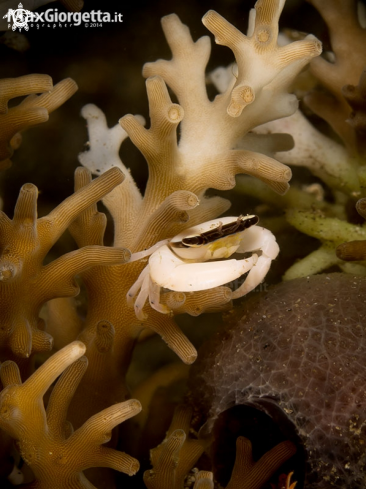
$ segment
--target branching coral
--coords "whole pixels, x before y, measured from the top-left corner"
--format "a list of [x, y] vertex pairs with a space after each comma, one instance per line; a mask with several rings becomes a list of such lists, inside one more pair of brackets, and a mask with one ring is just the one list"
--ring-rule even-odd
[[213, 475], [211, 472], [205, 471], [199, 471], [196, 476], [195, 479], [195, 483], [193, 487], [193, 489], [213, 489], [214, 487], [213, 479]]
[[238, 437], [236, 444], [236, 458], [231, 478], [225, 489], [260, 489], [263, 485], [281, 465], [293, 455], [296, 451], [295, 445], [288, 441], [282, 442], [273, 448], [264, 455], [255, 463], [252, 456], [252, 445], [250, 441], [243, 437]]
[[[163, 29], [173, 54], [172, 61], [160, 60], [154, 63], [149, 63], [144, 66], [143, 74], [147, 76], [160, 75], [176, 94], [180, 103], [184, 110], [184, 116], [181, 126], [182, 132], [179, 144], [179, 157], [177, 162], [184, 173], [184, 167], [199, 155], [199, 163], [196, 170], [207, 177], [204, 187], [224, 189], [232, 188], [234, 184], [232, 176], [225, 182], [214, 176], [214, 181], [207, 180], [208, 174], [216, 175], [215, 169], [216, 165], [220, 175], [225, 164], [227, 174], [244, 173], [251, 174], [264, 181], [278, 192], [283, 193], [288, 189], [287, 183], [291, 176], [289, 170], [271, 158], [254, 152], [257, 148], [251, 146], [246, 150], [242, 139], [251, 128], [259, 124], [258, 117], [282, 117], [293, 112], [296, 102], [291, 96], [283, 97], [278, 93], [278, 105], [273, 107], [274, 114], [263, 113], [260, 109], [261, 100], [257, 101], [253, 109], [249, 110], [240, 117], [234, 117], [226, 112], [234, 86], [229, 86], [225, 94], [212, 102], [208, 100], [205, 85], [204, 69], [208, 60], [210, 49], [208, 39], [204, 37], [193, 43], [188, 31], [175, 15], [171, 15], [162, 20]], [[235, 45], [234, 54], [246, 53], [246, 48], [236, 38], [229, 47]], [[209, 19], [218, 15], [212, 11], [204, 20], [206, 25], [210, 25]], [[286, 83], [282, 79], [282, 84], [272, 88], [280, 92]], [[262, 102], [269, 94], [270, 89], [262, 98]], [[209, 142], [214, 140], [217, 142], [213, 147]], [[198, 133], [203, 134], [197, 142]], [[228, 22], [221, 20], [228, 27]], [[310, 60], [305, 58], [303, 64]], [[190, 96], [194, 90], [195, 97]], [[249, 63], [248, 70], [253, 67]], [[313, 55], [320, 54], [314, 51]]]
[[[21, 136], [19, 132], [24, 130], [31, 126], [47, 121], [49, 114], [56, 109], [72, 96], [77, 89], [76, 83], [71, 79], [65, 79], [53, 87], [52, 80], [48, 75], [27, 75], [13, 79], [11, 78], [0, 80], [0, 125], [1, 129], [0, 144], [0, 171], [8, 168], [11, 164], [10, 158], [15, 150], [21, 145]], [[24, 95], [29, 95], [21, 103], [14, 107], [8, 109], [8, 100]], [[37, 97], [36, 93], [43, 93]]]
[[[251, 442], [247, 439], [243, 437], [238, 437], [236, 445], [236, 457], [234, 466], [230, 480], [225, 489], [261, 489], [266, 481], [275, 473], [278, 468], [296, 452], [295, 446], [290, 442], [282, 442], [263, 455], [257, 463], [253, 461]], [[202, 471], [197, 474], [194, 488], [203, 489], [214, 489], [214, 484], [212, 481], [214, 475], [210, 472], [204, 472]], [[293, 484], [290, 489], [295, 487]]]
[[361, 265], [355, 267], [347, 266], [337, 255], [335, 251], [338, 245], [349, 240], [364, 240], [366, 236], [365, 226], [354, 225], [340, 220], [336, 218], [327, 217], [320, 213], [309, 211], [303, 211], [294, 209], [287, 212], [287, 219], [291, 224], [302, 232], [319, 239], [322, 243], [321, 247], [298, 262], [293, 265], [284, 275], [284, 279], [288, 280], [302, 276], [318, 273], [334, 265], [338, 265], [345, 271], [352, 272], [364, 275], [364, 267]]
[[[217, 43], [230, 47], [234, 53], [236, 59], [238, 71], [237, 79], [231, 93], [231, 99], [227, 109], [229, 115], [236, 117], [240, 116], [244, 108], [255, 100], [263, 89], [264, 90], [281, 74], [282, 84], [286, 78], [290, 81], [311, 58], [321, 53], [321, 43], [311, 35], [305, 40], [297, 41], [282, 47], [278, 47], [278, 23], [285, 1], [281, 0], [274, 0], [270, 2], [263, 0], [258, 0], [249, 18], [248, 35], [244, 35], [214, 11], [210, 11], [204, 16], [203, 21], [206, 26], [214, 35]], [[290, 112], [294, 98], [285, 95]], [[281, 105], [285, 105], [284, 100], [280, 100]]]
[[38, 189], [32, 184], [26, 184], [22, 187], [16, 205], [12, 221], [2, 212], [0, 216], [0, 244], [1, 248], [0, 267], [0, 307], [2, 311], [0, 331], [1, 331], [2, 349], [9, 348], [15, 355], [28, 358], [32, 351], [46, 351], [52, 349], [52, 338], [44, 330], [44, 323], [39, 317], [41, 306], [47, 301], [56, 297], [65, 297], [77, 295], [80, 289], [74, 280], [75, 275], [91, 267], [102, 263], [108, 265], [127, 261], [130, 255], [127, 250], [118, 248], [106, 248], [98, 246], [89, 246], [62, 256], [47, 265], [42, 264], [49, 250], [70, 224], [78, 215], [124, 180], [123, 174], [117, 169], [112, 169], [104, 175], [65, 200], [45, 217], [37, 219], [37, 205]]
[[[303, 233], [319, 239], [321, 243], [321, 247], [290, 267], [283, 277], [287, 280], [320, 272], [336, 265], [346, 272], [365, 275], [364, 263], [345, 263], [336, 252], [337, 246], [346, 241], [364, 240], [365, 224], [359, 225], [352, 210], [358, 198], [363, 196], [366, 185], [366, 177], [364, 155], [365, 114], [364, 77], [363, 71], [366, 63], [365, 55], [361, 45], [365, 42], [366, 34], [360, 11], [357, 17], [357, 1], [337, 2], [331, 5], [327, 1], [315, 0], [311, 2], [320, 12], [328, 25], [333, 52], [327, 61], [320, 57], [313, 60], [310, 65], [312, 71], [323, 86], [322, 90], [316, 90], [305, 96], [304, 101], [315, 113], [324, 118], [343, 140], [344, 145], [323, 134], [311, 124], [300, 111], [286, 118], [269, 122], [254, 129], [257, 134], [290, 133], [294, 138], [295, 145], [292, 150], [278, 155], [278, 159], [284, 163], [296, 166], [305, 166], [324, 183], [323, 194], [330, 198], [325, 200], [324, 196], [317, 202], [315, 195], [311, 200], [305, 191], [297, 194], [298, 200], [289, 207], [285, 200], [277, 199], [275, 205], [285, 209], [287, 222]], [[250, 182], [245, 182], [241, 188], [255, 194]], [[268, 194], [263, 198], [269, 202], [273, 200]]]
[[[232, 117], [227, 111], [234, 85], [230, 86], [224, 95], [218, 96], [211, 102], [208, 97], [205, 84], [205, 69], [210, 53], [209, 39], [205, 36], [194, 43], [187, 28], [175, 14], [163, 18], [162, 25], [173, 55], [170, 61], [161, 60], [146, 64], [143, 69], [149, 102], [151, 125], [150, 129], [144, 129], [140, 116], [125, 115], [120, 121], [121, 127], [107, 128], [105, 117], [99, 109], [91, 105], [85, 106], [81, 114], [88, 120], [89, 136], [89, 150], [79, 156], [80, 162], [98, 175], [111, 166], [118, 166], [127, 174], [126, 181], [102, 200], [114, 218], [115, 230], [114, 245], [126, 247], [134, 253], [149, 248], [160, 240], [171, 237], [183, 229], [211, 219], [228, 209], [228, 202], [219, 197], [206, 197], [205, 192], [210, 187], [222, 190], [231, 189], [235, 184], [235, 174], [244, 172], [255, 176], [280, 193], [287, 191], [291, 173], [288, 167], [279, 163], [272, 157], [278, 149], [285, 150], [292, 146], [288, 137], [244, 137], [252, 127], [271, 119], [287, 115], [296, 109], [297, 100], [286, 92], [290, 81], [309, 60], [320, 52], [319, 40], [311, 39], [297, 43], [291, 48], [293, 64], [280, 64], [275, 71], [269, 67], [261, 86], [256, 88], [258, 98], [237, 117]], [[75, 416], [80, 416], [83, 390], [97, 393], [95, 400], [89, 405], [91, 409], [123, 399], [127, 390], [120, 381], [120, 375], [127, 370], [134, 342], [142, 330], [147, 327], [159, 334], [184, 362], [191, 363], [197, 358], [195, 349], [177, 327], [172, 317], [153, 310], [147, 304], [139, 320], [126, 301], [126, 295], [144, 267], [144, 263], [135, 262], [121, 267], [104, 268], [99, 266], [83, 274], [89, 297], [88, 313], [84, 329], [80, 337], [88, 346], [88, 355], [95, 337], [97, 323], [106, 320], [112, 324], [115, 332], [113, 347], [103, 358], [106, 363], [95, 362], [98, 372], [89, 377], [87, 372], [82, 388], [76, 395], [72, 409]], [[191, 294], [168, 292], [162, 295], [162, 302], [175, 314], [186, 312], [195, 315], [227, 305], [232, 297], [229, 287], [219, 287]], [[144, 155], [149, 167], [149, 178], [143, 197], [118, 156], [119, 145], [128, 136]], [[103, 237], [103, 230], [94, 223], [95, 208], [74, 221], [71, 230], [79, 246], [100, 244]], [[267, 0], [263, 5], [271, 5], [270, 19], [273, 30], [283, 6]], [[172, 103], [166, 84], [172, 89], [178, 98], [179, 104]], [[239, 43], [234, 50], [244, 58], [246, 46]], [[77, 188], [85, 184], [88, 179], [85, 175], [76, 182]], [[176, 137], [178, 123], [181, 129], [179, 142]], [[276, 33], [270, 47], [275, 50]], [[276, 101], [268, 110], [268, 99]], [[260, 26], [263, 19], [260, 15], [256, 26]], [[108, 380], [102, 373], [109, 371]], [[105, 390], [104, 400], [99, 394]], [[253, 69], [250, 63], [246, 70]]]
[[311, 69], [314, 74], [330, 93], [313, 92], [304, 99], [314, 112], [327, 121], [340, 136], [349, 150], [354, 153], [356, 146], [356, 140], [354, 130], [345, 123], [351, 112], [350, 107], [344, 97], [344, 86], [358, 84], [360, 76], [366, 64], [366, 57], [363, 47], [366, 41], [366, 30], [361, 26], [357, 13], [357, 0], [346, 1], [336, 0], [331, 4], [325, 0], [309, 0], [318, 9], [328, 26], [334, 59], [332, 63], [320, 57], [311, 62]]
[[[55, 354], [48, 360], [26, 381], [22, 383], [17, 365], [9, 360], [1, 365], [0, 376], [4, 388], [0, 395], [0, 427], [17, 441], [17, 445], [24, 460], [31, 468], [35, 476], [35, 481], [24, 487], [43, 489], [51, 487], [62, 489], [94, 488], [81, 472], [87, 468], [98, 466], [109, 467], [132, 475], [136, 473], [139, 467], [138, 461], [128, 455], [102, 446], [111, 438], [111, 430], [117, 425], [138, 413], [142, 407], [136, 399], [114, 405], [95, 415], [76, 431], [67, 420], [67, 410], [71, 399], [87, 367], [87, 359], [82, 356], [85, 352], [85, 346], [80, 342], [73, 342]], [[46, 410], [43, 404], [43, 397], [50, 386], [62, 372], [64, 372], [54, 387]]]
[[352, 109], [352, 111], [347, 121], [354, 130], [356, 139], [356, 145], [358, 153], [365, 157], [366, 149], [365, 150], [366, 129], [366, 72], [364, 69], [357, 86], [351, 85], [347, 85], [343, 87], [342, 91], [345, 98]]
[[[156, 448], [150, 451], [150, 457], [153, 469], [145, 472], [144, 479], [146, 486], [150, 489], [167, 489], [174, 488], [179, 489], [183, 487], [184, 480], [205, 449], [209, 446], [211, 440], [207, 438], [188, 438], [192, 413], [188, 406], [179, 406], [176, 411], [164, 441]], [[238, 437], [236, 445], [236, 458], [231, 477], [226, 489], [261, 489], [262, 486], [280, 466], [296, 452], [295, 446], [289, 441], [282, 442], [262, 456], [259, 461], [254, 462], [252, 455], [252, 446], [250, 441], [243, 437]], [[212, 473], [203, 471], [197, 474], [194, 488], [213, 488], [212, 478]]]
[[179, 489], [183, 487], [185, 477], [192, 468], [204, 451], [207, 444], [206, 440], [201, 440], [189, 436], [192, 411], [186, 406], [179, 406], [176, 410], [171, 424], [164, 440], [160, 445], [150, 451], [150, 459], [154, 469], [144, 472], [144, 481], [148, 489]]
[[349, 222], [347, 208], [354, 205], [355, 197], [362, 195], [365, 184], [365, 168], [360, 157], [356, 160], [343, 146], [322, 134], [311, 125], [301, 113], [298, 112], [291, 117], [266, 124], [256, 129], [257, 133], [291, 132], [295, 141], [295, 149], [283, 154], [279, 158], [284, 162], [299, 166], [305, 166], [333, 190], [333, 201], [326, 201], [323, 196], [318, 201], [316, 196], [306, 191], [293, 188], [290, 194], [281, 200], [277, 198], [274, 200], [254, 183], [255, 189], [251, 182], [242, 180], [240, 184], [242, 191], [253, 195], [259, 192], [265, 201], [274, 203], [275, 206], [285, 209], [287, 222], [303, 233], [316, 238], [320, 240], [322, 244], [320, 248], [291, 267], [283, 277], [287, 280], [320, 272], [332, 266], [337, 265], [343, 270], [350, 273], [365, 274], [362, 264], [353, 264], [343, 263], [336, 254], [336, 247], [346, 241], [364, 239], [365, 226]]
[[[85, 417], [86, 411], [84, 403], [84, 395], [95, 395], [94, 401], [87, 407], [93, 412], [97, 406], [104, 406], [107, 402], [112, 403], [127, 396], [127, 390], [122, 379], [129, 365], [133, 344], [143, 328], [141, 321], [137, 319], [133, 308], [128, 307], [126, 301], [126, 295], [131, 283], [135, 281], [143, 266], [138, 262], [127, 265], [107, 268], [103, 266], [96, 267], [82, 275], [88, 291], [89, 299], [88, 315], [85, 326], [80, 336], [82, 340], [88, 347], [87, 353], [90, 363], [90, 367], [72, 405], [73, 416], [77, 417], [80, 423], [80, 417]], [[176, 351], [187, 363], [191, 363], [196, 357], [196, 353], [193, 347], [178, 329], [172, 318], [151, 309], [148, 323], [154, 330], [162, 335], [172, 349]], [[80, 247], [102, 244], [105, 225], [105, 219], [94, 206], [90, 208], [74, 221], [70, 229]], [[109, 347], [98, 353], [97, 345], [99, 334], [97, 326], [100, 321], [107, 321], [112, 325], [113, 333], [109, 338]], [[179, 204], [183, 209], [196, 204], [197, 199], [191, 199], [193, 194], [186, 192], [182, 192]], [[90, 173], [85, 169], [76, 175], [76, 188], [81, 188], [90, 181]], [[175, 208], [175, 201], [174, 196], [161, 205], [170, 212]], [[115, 194], [134, 191], [128, 180], [125, 187], [116, 187]], [[222, 300], [226, 302], [231, 299], [223, 294]], [[164, 212], [161, 212], [161, 217], [164, 223]], [[213, 296], [216, 300], [218, 296], [216, 291]], [[105, 393], [101, 397], [100, 392]], [[129, 211], [125, 208], [120, 210]]]
[[[142, 116], [125, 115], [116, 126], [109, 129], [103, 112], [91, 103], [81, 110], [88, 123], [89, 148], [78, 156], [84, 167], [75, 173], [75, 193], [47, 215], [37, 220], [37, 188], [31, 184], [23, 185], [12, 220], [0, 214], [0, 346], [8, 360], [15, 355], [26, 359], [34, 352], [52, 349], [50, 331], [57, 336], [56, 350], [78, 338], [50, 358], [22, 385], [16, 365], [5, 361], [1, 373], [4, 389], [0, 398], [0, 426], [18, 440], [21, 453], [33, 470], [37, 480], [29, 487], [92, 487], [81, 471], [98, 465], [134, 473], [138, 462], [115, 451], [117, 435], [109, 433], [118, 423], [139, 411], [139, 402], [131, 401], [125, 379], [135, 344], [143, 330], [158, 333], [185, 364], [192, 364], [198, 355], [194, 346], [177, 325], [173, 316], [184, 313], [194, 315], [231, 308], [237, 284], [210, 288], [200, 272], [194, 280], [206, 282], [194, 292], [171, 288], [160, 290], [161, 306], [153, 309], [148, 302], [137, 315], [126, 297], [134, 284], [147, 285], [138, 278], [146, 265], [146, 250], [191, 228], [216, 218], [229, 209], [230, 202], [213, 194], [212, 190], [229, 190], [235, 187], [237, 174], [246, 174], [247, 191], [284, 208], [296, 206], [287, 211], [287, 222], [322, 241], [322, 248], [290, 270], [285, 278], [312, 273], [334, 264], [363, 271], [364, 266], [344, 263], [334, 250], [343, 241], [366, 239], [364, 227], [347, 221], [345, 201], [361, 197], [366, 178], [361, 158], [364, 152], [364, 77], [355, 65], [365, 56], [356, 46], [365, 36], [354, 15], [354, 1], [347, 7], [337, 1], [344, 25], [337, 35], [333, 24], [340, 19], [323, 1], [313, 0], [329, 22], [336, 63], [314, 60], [321, 52], [321, 43], [311, 35], [286, 45], [280, 45], [278, 24], [285, 0], [259, 0], [250, 14], [246, 36], [213, 10], [204, 15], [203, 23], [214, 35], [217, 43], [231, 48], [237, 64], [210, 75], [220, 93], [213, 99], [206, 87], [206, 68], [211, 50], [209, 37], [193, 40], [188, 28], [173, 14], [162, 18], [162, 26], [173, 58], [146, 63], [143, 69], [150, 111], [150, 127], [145, 128]], [[41, 75], [5, 80], [0, 88], [1, 113], [0, 161], [7, 167], [13, 149], [20, 143], [19, 131], [48, 119], [48, 113], [67, 99], [76, 88], [73, 82], [65, 80], [52, 89], [51, 78]], [[190, 472], [208, 445], [208, 440], [190, 432], [191, 412], [186, 406], [178, 409], [163, 443], [152, 451], [153, 470], [145, 472], [144, 481], [150, 489], [181, 488], [187, 481], [197, 489], [212, 488], [216, 482], [209, 471]], [[313, 71], [330, 92], [350, 123], [333, 119], [345, 146], [312, 129], [306, 119], [297, 112], [298, 103], [295, 95], [288, 93], [295, 78], [311, 59]], [[256, 456], [247, 437], [238, 436], [235, 468], [224, 484], [229, 488], [259, 488], [294, 452], [293, 443], [280, 440]], [[288, 190], [291, 171], [287, 164], [305, 165], [332, 190], [332, 201], [318, 199], [307, 190], [294, 187], [281, 199]], [[143, 194], [119, 156], [120, 145], [128, 136], [145, 158], [150, 174]], [[79, 248], [45, 265], [47, 253], [68, 227]], [[102, 199], [114, 222], [113, 248], [104, 247], [106, 216], [97, 210], [97, 201]], [[70, 297], [80, 292], [74, 276], [79, 275], [88, 296], [80, 315]], [[41, 401], [48, 386], [69, 366], [53, 389], [46, 412]], [[265, 385], [280, 384], [284, 376], [267, 367]], [[342, 43], [355, 31], [354, 56], [347, 58]], [[7, 109], [8, 99], [33, 93], [16, 107]], [[39, 316], [41, 307], [52, 298], [56, 301], [48, 303], [47, 328]], [[348, 87], [342, 90], [336, 78], [348, 66], [350, 76], [341, 80]], [[215, 389], [207, 389], [215, 402], [226, 402]], [[311, 409], [297, 391], [300, 410]], [[332, 72], [331, 82], [326, 86], [324, 66]], [[272, 352], [266, 345], [256, 365]], [[315, 420], [326, 424], [329, 412], [322, 413]], [[244, 371], [240, 377], [248, 380], [245, 389], [253, 383]], [[310, 107], [318, 94], [307, 97]], [[99, 446], [111, 438], [109, 449]], [[152, 287], [168, 284], [151, 280]], [[76, 430], [73, 434], [66, 419], [71, 421]], [[246, 335], [259, 331], [255, 324]], [[61, 335], [56, 331], [69, 321]], [[253, 212], [241, 205], [239, 212]], [[364, 464], [361, 456], [355, 472]], [[70, 6], [81, 3], [64, 0]], [[319, 196], [325, 194], [318, 183]], [[136, 260], [128, 263], [131, 253]], [[99, 176], [92, 182], [91, 173]]]
[[357, 195], [360, 191], [360, 183], [362, 186], [363, 181], [360, 182], [360, 172], [363, 170], [356, 163], [352, 155], [348, 153], [345, 147], [335, 141], [324, 135], [314, 127], [310, 123], [299, 110], [291, 116], [280, 121], [274, 121], [266, 124], [255, 129], [258, 134], [278, 133], [291, 133], [294, 139], [295, 145], [293, 149], [279, 156], [281, 160], [293, 166], [302, 166], [306, 167], [316, 176], [331, 188], [341, 191], [349, 195]]

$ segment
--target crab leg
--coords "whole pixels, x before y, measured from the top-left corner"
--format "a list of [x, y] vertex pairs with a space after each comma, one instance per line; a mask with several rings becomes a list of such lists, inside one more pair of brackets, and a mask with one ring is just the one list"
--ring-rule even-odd
[[166, 314], [170, 313], [171, 311], [167, 306], [160, 303], [160, 295], [161, 287], [150, 279], [149, 290], [149, 301], [152, 308], [161, 313]]
[[169, 241], [169, 239], [165, 239], [158, 242], [151, 247], [145, 250], [131, 254], [131, 259], [130, 257], [129, 263], [135, 261], [137, 261], [148, 256], [149, 256], [157, 250], [162, 246], [167, 244]]
[[245, 295], [255, 288], [261, 283], [268, 272], [271, 265], [272, 260], [276, 258], [279, 252], [279, 247], [273, 234], [265, 228], [256, 226], [250, 228], [243, 233], [243, 240], [237, 251], [239, 253], [243, 253], [258, 250], [262, 251], [262, 254], [259, 258], [255, 266], [249, 273], [243, 284], [237, 289], [233, 291], [232, 298], [235, 299]]
[[254, 226], [244, 231], [242, 241], [239, 247], [236, 252], [238, 253], [242, 253], [254, 251], [261, 250], [263, 255], [265, 255], [272, 260], [277, 257], [279, 251], [279, 247], [277, 243], [274, 235], [268, 230], [262, 227], [258, 226]]
[[142, 285], [145, 278], [149, 273], [149, 265], [147, 265], [142, 271], [136, 281], [132, 286], [127, 293], [126, 297], [126, 301], [128, 305], [128, 306], [132, 307], [133, 305], [133, 301]]
[[141, 285], [141, 289], [136, 299], [134, 306], [136, 317], [141, 320], [143, 320], [147, 319], [147, 315], [143, 313], [143, 308], [149, 295], [150, 288], [149, 286], [150, 278], [148, 273], [146, 274], [145, 274]]
[[197, 263], [188, 263], [173, 254], [167, 246], [163, 246], [151, 256], [149, 261], [150, 273], [152, 280], [161, 286], [179, 292], [190, 292], [208, 289], [222, 285], [238, 278], [250, 270], [255, 264], [258, 258], [255, 253], [251, 257], [241, 260], [234, 260], [212, 261]]
[[268, 271], [271, 265], [272, 259], [263, 255], [258, 258], [258, 260], [256, 264], [250, 271], [243, 284], [237, 289], [233, 291], [232, 295], [232, 299], [236, 299], [242, 297], [254, 289], [262, 282]]

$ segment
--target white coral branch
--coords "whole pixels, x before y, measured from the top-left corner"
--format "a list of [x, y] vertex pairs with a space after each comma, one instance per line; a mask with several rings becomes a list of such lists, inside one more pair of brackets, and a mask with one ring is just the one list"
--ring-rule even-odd
[[339, 188], [340, 190], [357, 194], [360, 191], [358, 178], [355, 165], [352, 158], [344, 147], [322, 134], [310, 124], [310, 123], [299, 110], [295, 114], [283, 119], [273, 121], [260, 126], [254, 130], [257, 134], [284, 133], [291, 133], [294, 139], [295, 144], [293, 149], [282, 153], [278, 155], [278, 159], [283, 163], [295, 166], [303, 166], [308, 168], [315, 175], [320, 178], [331, 187]]

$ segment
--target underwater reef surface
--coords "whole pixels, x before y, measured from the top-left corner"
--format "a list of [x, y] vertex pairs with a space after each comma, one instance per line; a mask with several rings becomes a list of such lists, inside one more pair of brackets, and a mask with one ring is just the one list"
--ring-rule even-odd
[[[306, 454], [306, 464], [304, 488], [309, 489], [342, 488], [365, 488], [366, 474], [365, 428], [366, 420], [366, 344], [365, 327], [366, 305], [366, 278], [338, 273], [332, 273], [297, 279], [274, 286], [266, 292], [254, 294], [242, 307], [240, 320], [229, 324], [227, 329], [218, 333], [202, 347], [191, 375], [191, 399], [206, 423], [201, 430], [211, 431], [220, 416], [235, 406], [244, 405], [256, 408], [268, 414], [288, 436], [288, 425], [292, 425], [294, 436], [300, 439]], [[295, 470], [294, 481], [303, 478]]]

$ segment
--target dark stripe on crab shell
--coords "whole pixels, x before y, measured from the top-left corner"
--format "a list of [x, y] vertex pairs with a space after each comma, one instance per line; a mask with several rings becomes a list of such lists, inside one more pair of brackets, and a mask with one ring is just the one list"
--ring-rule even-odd
[[216, 227], [205, 232], [184, 238], [182, 241], [170, 243], [171, 246], [177, 248], [199, 247], [225, 237], [241, 232], [258, 223], [259, 219], [257, 215], [243, 216], [241, 215], [233, 222], [226, 224], [220, 224]]

